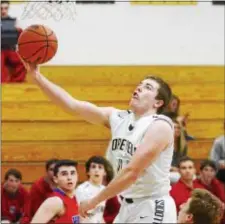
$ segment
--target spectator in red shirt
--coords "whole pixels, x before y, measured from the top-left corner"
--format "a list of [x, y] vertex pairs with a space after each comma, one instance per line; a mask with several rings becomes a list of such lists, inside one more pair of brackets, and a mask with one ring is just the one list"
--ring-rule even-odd
[[213, 194], [217, 196], [222, 202], [225, 202], [225, 192], [223, 184], [216, 178], [216, 173], [217, 169], [216, 164], [214, 161], [210, 160], [205, 160], [201, 163], [200, 170], [200, 175], [199, 179], [196, 179], [195, 181]]
[[51, 159], [46, 162], [46, 175], [34, 182], [30, 190], [30, 195], [29, 206], [26, 207], [26, 210], [24, 215], [22, 219], [22, 223], [29, 223], [32, 218], [38, 209], [39, 207], [43, 202], [47, 198], [53, 193], [53, 189], [55, 188], [55, 184], [53, 180], [54, 173], [53, 173], [55, 165], [58, 160], [56, 159]]
[[15, 222], [19, 221], [24, 211], [25, 206], [28, 201], [28, 193], [25, 188], [21, 185], [22, 176], [21, 172], [15, 169], [11, 169], [6, 172], [5, 176], [5, 180], [3, 184], [2, 183], [1, 196], [1, 221], [6, 220], [10, 222]]
[[194, 163], [192, 159], [188, 157], [184, 157], [182, 158], [181, 158], [178, 164], [178, 168], [180, 175], [181, 176], [179, 180], [176, 184], [172, 185], [172, 189], [171, 189], [170, 193], [174, 200], [176, 204], [177, 210], [179, 212], [180, 205], [181, 205], [186, 202], [191, 195], [192, 190], [198, 188], [205, 188], [201, 185], [199, 184], [194, 181], [194, 178], [196, 171]]
[[[1, 81], [2, 83], [13, 82], [24, 82], [26, 77], [26, 70], [23, 64], [17, 54], [15, 50], [15, 46], [11, 46], [11, 44], [2, 44], [1, 47]], [[1, 2], [1, 19], [3, 24], [3, 20], [12, 19], [14, 19], [13, 18], [9, 16], [8, 12], [9, 10], [10, 2], [6, 0], [2, 1]], [[16, 23], [15, 26], [15, 33], [17, 29], [18, 35], [19, 36], [23, 29], [16, 27]]]

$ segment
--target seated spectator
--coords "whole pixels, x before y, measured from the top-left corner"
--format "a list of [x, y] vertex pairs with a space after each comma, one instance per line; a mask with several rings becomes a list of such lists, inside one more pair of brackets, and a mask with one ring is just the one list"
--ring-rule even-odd
[[177, 182], [179, 180], [180, 176], [179, 172], [178, 171], [178, 163], [181, 158], [187, 155], [187, 144], [184, 136], [182, 131], [181, 130], [181, 125], [175, 120], [173, 120], [175, 132], [174, 130], [174, 151], [173, 155], [172, 164], [170, 172], [170, 178], [171, 184], [173, 184]]
[[[97, 194], [103, 189], [106, 187], [103, 184], [104, 177], [106, 176], [106, 170], [107, 162], [105, 158], [100, 156], [93, 156], [87, 161], [85, 165], [86, 167], [86, 172], [89, 179], [77, 187], [75, 194], [79, 204], [83, 201], [87, 200], [93, 197]], [[105, 207], [105, 202], [102, 202], [94, 209], [88, 212], [88, 218], [83, 221], [86, 223], [104, 223], [103, 214]]]
[[32, 218], [38, 209], [39, 207], [48, 196], [52, 193], [54, 188], [55, 188], [55, 184], [53, 180], [54, 173], [53, 173], [55, 165], [58, 160], [56, 159], [51, 159], [46, 162], [46, 175], [42, 177], [33, 183], [31, 188], [30, 191], [30, 197], [29, 204], [26, 208], [25, 214], [24, 215], [22, 219], [22, 223], [29, 223]]
[[187, 202], [181, 205], [180, 211], [178, 215], [178, 223], [181, 224], [187, 223], [198, 224], [215, 224], [220, 222], [221, 218], [223, 212], [221, 208], [221, 204], [220, 200], [208, 191], [206, 190], [200, 189], [197, 189], [193, 190], [190, 197], [187, 201]]
[[[113, 223], [114, 220], [118, 213], [120, 208], [120, 204], [119, 200], [117, 196], [111, 198], [106, 201], [106, 203], [103, 216], [104, 218], [105, 223]], [[108, 185], [114, 177], [114, 173], [113, 168], [110, 162], [107, 160], [106, 172], [105, 185]]]
[[11, 169], [6, 172], [5, 176], [5, 180], [3, 184], [2, 183], [1, 196], [1, 220], [5, 222], [7, 221], [12, 222], [18, 222], [20, 219], [24, 211], [25, 206], [28, 201], [28, 193], [25, 188], [21, 185], [22, 176], [21, 172], [15, 169]]
[[53, 177], [57, 187], [54, 190], [48, 197], [40, 206], [32, 219], [31, 223], [56, 223], [67, 224], [72, 223], [80, 223], [80, 219], [78, 211], [78, 204], [76, 199], [74, 195], [74, 191], [77, 183], [78, 177], [77, 171], [76, 166], [77, 168], [77, 162], [72, 160], [61, 160], [56, 163], [53, 171], [54, 175]]
[[[210, 159], [216, 162], [217, 168], [218, 166], [217, 178], [222, 182], [225, 184], [225, 135], [222, 135], [215, 139], [215, 140], [212, 147], [210, 155]], [[224, 131], [225, 129], [225, 120], [224, 122]]]
[[10, 17], [8, 13], [10, 4], [9, 1], [1, 1], [1, 34], [2, 32], [1, 39], [1, 81], [2, 83], [9, 82], [21, 82], [25, 81], [26, 71], [26, 70], [23, 65], [16, 52], [15, 51], [17, 40], [19, 36], [19, 35], [22, 31], [22, 29], [16, 27], [16, 19]]
[[[187, 134], [187, 132], [186, 128], [187, 122], [189, 115], [189, 113], [187, 113], [184, 115], [180, 115], [180, 111], [179, 113], [180, 107], [180, 100], [177, 95], [172, 95], [170, 102], [164, 112], [165, 114], [170, 113], [174, 114], [174, 117], [176, 117], [176, 119], [180, 124], [182, 128], [182, 132], [184, 132], [185, 139], [186, 139], [187, 141], [195, 139], [193, 137]], [[172, 118], [171, 118], [171, 119], [175, 120]]]
[[200, 177], [197, 179], [195, 181], [216, 196], [223, 202], [225, 202], [225, 190], [223, 184], [215, 177], [216, 175], [216, 170], [217, 170], [215, 162], [214, 162], [210, 160], [206, 160], [202, 162], [200, 168]]
[[181, 158], [178, 164], [178, 168], [180, 175], [181, 176], [179, 180], [176, 184], [172, 185], [172, 189], [171, 189], [170, 193], [174, 200], [177, 208], [178, 213], [179, 211], [180, 205], [181, 205], [186, 202], [191, 195], [192, 190], [198, 188], [205, 188], [201, 185], [199, 184], [194, 181], [194, 176], [196, 172], [195, 166], [193, 160], [188, 157]]

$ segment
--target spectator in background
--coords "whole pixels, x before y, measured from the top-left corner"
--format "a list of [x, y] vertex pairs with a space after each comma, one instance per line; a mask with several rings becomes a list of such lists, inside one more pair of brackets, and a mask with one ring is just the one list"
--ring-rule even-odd
[[[89, 158], [85, 165], [86, 169], [86, 173], [89, 179], [77, 187], [75, 194], [79, 204], [83, 201], [91, 198], [98, 194], [98, 193], [106, 187], [103, 185], [103, 181], [106, 176], [107, 162], [105, 158], [101, 156], [94, 156], [90, 158]], [[102, 202], [94, 209], [88, 212], [88, 218], [84, 219], [83, 222], [88, 223], [104, 223], [103, 214], [105, 207], [105, 202]]]
[[[104, 218], [105, 223], [110, 224], [108, 223], [113, 223], [113, 222], [117, 215], [119, 211], [120, 207], [120, 203], [118, 197], [119, 196], [114, 196], [116, 197], [111, 198], [106, 201], [106, 203], [103, 216]], [[114, 177], [114, 173], [113, 168], [110, 162], [107, 160], [106, 172], [105, 185], [108, 185]]]
[[214, 176], [216, 176], [216, 172], [217, 170], [215, 162], [210, 160], [205, 160], [201, 163], [200, 168], [200, 177], [197, 179], [195, 181], [216, 196], [223, 202], [225, 202], [225, 192], [223, 184]]
[[184, 134], [183, 133], [181, 129], [181, 126], [179, 122], [175, 120], [173, 120], [175, 132], [174, 130], [174, 151], [173, 156], [170, 173], [170, 178], [171, 184], [173, 184], [177, 182], [179, 180], [180, 176], [178, 169], [178, 163], [181, 158], [187, 155], [187, 145]]
[[57, 187], [54, 190], [48, 197], [40, 206], [32, 219], [31, 223], [59, 223], [63, 224], [76, 223], [80, 223], [80, 219], [78, 211], [78, 204], [75, 196], [74, 195], [74, 191], [77, 184], [78, 179], [78, 175], [76, 167], [77, 167], [77, 162], [72, 160], [59, 160], [55, 165], [53, 173], [54, 173], [54, 181]]
[[1, 81], [2, 83], [9, 82], [23, 82], [25, 79], [26, 74], [26, 70], [18, 56], [16, 52], [15, 51], [17, 40], [19, 36], [19, 35], [22, 31], [22, 29], [16, 27], [16, 19], [10, 17], [8, 13], [10, 4], [9, 1], [1, 1]]
[[45, 199], [52, 193], [55, 187], [55, 184], [53, 180], [54, 172], [54, 168], [58, 160], [56, 159], [52, 159], [47, 161], [45, 166], [46, 168], [46, 175], [42, 177], [38, 180], [34, 182], [30, 190], [30, 195], [29, 204], [30, 205], [26, 206], [26, 210], [24, 215], [22, 219], [22, 223], [29, 223], [41, 204], [42, 204]]
[[171, 189], [170, 193], [174, 200], [177, 208], [178, 213], [181, 205], [186, 202], [191, 195], [192, 190], [198, 188], [203, 188], [202, 185], [199, 184], [193, 180], [196, 171], [195, 166], [193, 160], [188, 157], [181, 158], [178, 164], [178, 168], [180, 175], [181, 176], [179, 180], [176, 184], [172, 185], [172, 189]]
[[[218, 168], [217, 177], [219, 180], [225, 184], [225, 135], [224, 135], [217, 137], [214, 142], [211, 151], [210, 156], [211, 160], [215, 161]], [[225, 129], [225, 120], [224, 122], [224, 131]]]
[[5, 176], [5, 180], [3, 184], [2, 183], [1, 196], [1, 220], [4, 221], [8, 220], [10, 222], [18, 222], [20, 219], [24, 211], [26, 204], [28, 201], [28, 193], [25, 188], [21, 185], [22, 176], [21, 172], [15, 169], [10, 169], [6, 172]]
[[200, 189], [197, 189], [193, 190], [190, 197], [187, 201], [187, 202], [181, 205], [180, 211], [178, 215], [178, 223], [181, 224], [187, 223], [198, 224], [215, 224], [220, 222], [222, 216], [221, 203], [215, 196], [208, 191], [206, 190]]
[[166, 116], [169, 112], [170, 115], [173, 114], [173, 118], [171, 116], [171, 119], [175, 119], [179, 122], [182, 128], [182, 132], [184, 132], [185, 139], [188, 141], [190, 140], [194, 140], [195, 139], [191, 136], [187, 134], [187, 132], [186, 128], [187, 122], [189, 115], [189, 113], [187, 113], [184, 115], [180, 115], [180, 101], [179, 97], [173, 94], [171, 98], [170, 102], [164, 112]]

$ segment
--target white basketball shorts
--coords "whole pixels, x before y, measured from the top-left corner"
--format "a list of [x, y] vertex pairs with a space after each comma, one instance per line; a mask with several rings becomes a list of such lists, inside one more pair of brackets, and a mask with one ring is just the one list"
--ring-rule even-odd
[[176, 206], [174, 201], [172, 197], [168, 195], [169, 196], [164, 196], [160, 198], [152, 198], [148, 197], [136, 199], [122, 199], [121, 206], [119, 213], [116, 218], [115, 217], [114, 223], [151, 223], [155, 224], [168, 223], [177, 223], [177, 215]]

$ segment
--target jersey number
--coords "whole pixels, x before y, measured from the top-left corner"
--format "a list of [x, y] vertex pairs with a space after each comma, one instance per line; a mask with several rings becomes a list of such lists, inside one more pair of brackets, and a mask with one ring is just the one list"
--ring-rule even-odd
[[119, 159], [118, 158], [117, 168], [117, 172], [118, 172], [123, 169], [123, 167], [129, 163], [129, 160], [123, 161], [125, 160]]

